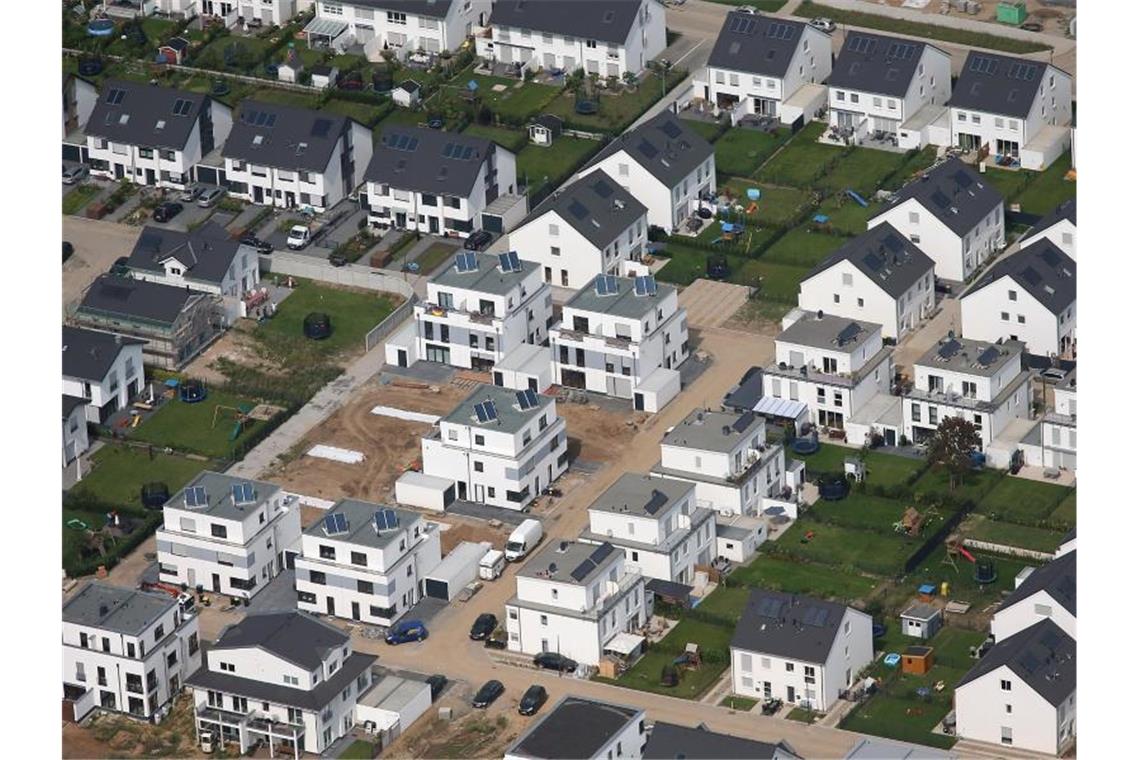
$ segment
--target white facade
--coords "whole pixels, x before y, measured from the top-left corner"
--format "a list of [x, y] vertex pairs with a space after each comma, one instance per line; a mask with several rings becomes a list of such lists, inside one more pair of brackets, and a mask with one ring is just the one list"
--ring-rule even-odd
[[[951, 62], [949, 54], [931, 45], [924, 45], [922, 54], [904, 95], [900, 97], [874, 91], [832, 86], [828, 88], [829, 123], [834, 126], [853, 128], [855, 139], [860, 139], [873, 132], [882, 131], [897, 135], [907, 121], [913, 118], [925, 105], [945, 105], [951, 94]], [[915, 147], [925, 147], [923, 142]]]
[[1018, 242], [1019, 248], [1023, 249], [1042, 239], [1047, 239], [1075, 261], [1076, 255], [1076, 225], [1067, 218], [1062, 218], [1048, 227], [1027, 235]]
[[312, 6], [314, 0], [238, 0], [237, 9], [240, 16], [247, 24], [251, 21], [259, 21], [264, 26], [276, 25], [281, 26], [287, 23], [296, 15]]
[[823, 311], [829, 314], [880, 324], [883, 328], [883, 337], [897, 340], [917, 327], [935, 309], [934, 266], [918, 278], [898, 297], [893, 296], [848, 259], [843, 259], [801, 282], [798, 303], [805, 311]]
[[1000, 642], [1045, 619], [1050, 619], [1070, 637], [1076, 638], [1077, 619], [1075, 614], [1071, 613], [1045, 589], [1041, 589], [1009, 606], [1004, 606], [995, 613], [991, 621], [990, 630], [995, 641]]
[[575, 289], [592, 286], [593, 278], [599, 274], [623, 274], [623, 262], [639, 261], [646, 249], [649, 221], [646, 213], [627, 226], [603, 245], [596, 244], [576, 229], [557, 210], [551, 209], [511, 231], [509, 235], [509, 245], [522, 259], [542, 265], [544, 280], [553, 285]]
[[935, 262], [935, 273], [938, 277], [957, 282], [965, 281], [986, 262], [1004, 248], [1005, 238], [1004, 212], [1000, 200], [972, 229], [960, 235], [951, 229], [915, 198], [911, 198], [868, 220], [868, 230], [885, 221], [904, 235]]
[[85, 410], [85, 405], [81, 403], [70, 404], [68, 397], [64, 395], [62, 426], [62, 462], [65, 467], [88, 450], [89, 443]]
[[676, 230], [692, 213], [699, 198], [703, 195], [715, 192], [717, 188], [715, 162], [711, 149], [708, 157], [686, 176], [671, 186], [662, 182], [649, 171], [626, 150], [622, 149], [590, 165], [586, 172], [600, 169], [639, 200], [648, 210], [648, 224], [658, 226], [667, 231]]
[[62, 379], [62, 391], [64, 395], [87, 399], [85, 411], [87, 421], [98, 424], [103, 422], [115, 411], [129, 408], [131, 400], [141, 391], [144, 381], [143, 342], [125, 339], [113, 363], [102, 378], [83, 378], [64, 375]]
[[1048, 468], [1065, 469], [1075, 471], [1077, 466], [1077, 401], [1075, 373], [1068, 383], [1054, 388], [1054, 409], [1043, 418], [1041, 423], [1042, 465]]
[[163, 271], [132, 267], [131, 274], [133, 278], [221, 296], [226, 325], [232, 325], [240, 318], [246, 316], [244, 296], [260, 284], [259, 256], [256, 250], [246, 245], [239, 245], [231, 263], [219, 282], [196, 279], [193, 267], [195, 262], [191, 259], [183, 260], [176, 251], [162, 263]]
[[65, 80], [63, 88], [63, 132], [62, 136], [65, 140], [71, 132], [81, 129], [86, 125], [98, 99], [98, 91], [93, 84], [78, 76], [68, 76]]
[[[332, 36], [331, 46], [342, 51], [355, 44], [363, 45], [369, 60], [380, 60], [384, 51], [393, 51], [401, 60], [418, 51], [437, 53], [444, 50], [457, 50], [475, 30], [485, 25], [491, 9], [492, 0], [448, 0], [450, 6], [444, 17], [420, 15], [410, 12], [398, 2], [394, 2], [391, 9], [384, 8], [382, 3], [355, 3], [350, 0], [317, 0], [312, 4], [316, 7], [315, 20], [341, 23], [346, 25]], [[310, 40], [319, 35], [311, 34]]]
[[1074, 736], [1076, 719], [1075, 690], [1055, 706], [1022, 680], [1008, 665], [1003, 665], [957, 688], [954, 697], [956, 720], [956, 732], [959, 738], [1054, 755], [1058, 755]]
[[1024, 343], [1029, 352], [1041, 355], [1064, 355], [1075, 345], [1076, 333], [1075, 300], [1058, 314], [1048, 308], [1012, 276], [1006, 275], [963, 296], [960, 300], [962, 334], [967, 338], [986, 341], [1015, 340]]

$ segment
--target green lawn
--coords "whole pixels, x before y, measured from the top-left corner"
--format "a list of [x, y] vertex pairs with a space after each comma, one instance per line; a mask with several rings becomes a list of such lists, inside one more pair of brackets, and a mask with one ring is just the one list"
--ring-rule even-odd
[[590, 115], [578, 114], [575, 110], [575, 94], [568, 92], [560, 94], [551, 102], [546, 110], [558, 116], [571, 125], [590, 131], [599, 131], [618, 134], [667, 92], [675, 87], [689, 75], [685, 69], [673, 69], [667, 76], [663, 91], [661, 78], [654, 76], [647, 76], [632, 93], [623, 90], [618, 94], [603, 94], [598, 96], [599, 106], [598, 113]]
[[787, 0], [710, 0], [720, 4], [736, 6], [747, 5], [751, 6], [764, 13], [774, 13], [787, 4]]
[[892, 175], [903, 163], [905, 159], [900, 154], [867, 148], [856, 148], [836, 162], [819, 183], [824, 189], [836, 192], [845, 192], [849, 189], [853, 189], [868, 201], [885, 179]]
[[527, 133], [519, 129], [471, 124], [463, 132], [467, 135], [488, 139], [513, 152], [517, 153], [528, 144]]
[[957, 479], [953, 491], [949, 486], [949, 474], [945, 469], [932, 467], [913, 485], [917, 501], [928, 503], [943, 496], [958, 500], [972, 499], [976, 504], [981, 502], [984, 496], [1002, 480], [1003, 474], [995, 470], [990, 469], [974, 470]]
[[[882, 531], [891, 531], [894, 523], [899, 521], [906, 508], [911, 505], [909, 500], [891, 499], [853, 492], [844, 499], [837, 501], [820, 500], [810, 507], [809, 515], [819, 519], [858, 529], [876, 529]], [[943, 518], [951, 512], [946, 509], [942, 512], [929, 514], [922, 533], [927, 535], [940, 526]]]
[[812, 123], [805, 127], [759, 170], [756, 175], [761, 180], [772, 184], [793, 186], [807, 189], [817, 186], [821, 175], [829, 163], [841, 155], [844, 149], [837, 146], [826, 145], [816, 142], [826, 127], [821, 123]]
[[455, 246], [437, 242], [430, 245], [421, 252], [414, 260], [419, 266], [419, 273], [424, 274], [431, 273], [445, 261], [455, 254], [456, 250]]
[[1017, 170], [988, 167], [982, 176], [982, 180], [1001, 193], [1007, 203], [1011, 202], [1016, 195], [1020, 194], [1031, 180], [1034, 173], [1026, 170]]
[[894, 191], [900, 188], [909, 180], [930, 167], [935, 162], [937, 155], [937, 147], [929, 146], [919, 151], [914, 151], [908, 154], [903, 164], [899, 166], [893, 174], [881, 183], [881, 189]]
[[685, 124], [695, 132], [711, 143], [721, 132], [721, 125], [717, 123], [696, 119], [685, 119]]
[[384, 110], [379, 104], [375, 105], [343, 99], [331, 98], [321, 106], [321, 110], [345, 116], [353, 119], [370, 128], [374, 126], [384, 114]]
[[[874, 575], [893, 576], [901, 572], [906, 561], [921, 544], [921, 540], [894, 534], [889, 535], [825, 524], [802, 516], [795, 525], [774, 542], [773, 547], [779, 551], [807, 560], [845, 569], [851, 568]], [[815, 534], [809, 542], [803, 540], [808, 532]]]
[[981, 515], [972, 515], [962, 527], [961, 533], [965, 537], [1035, 551], [1051, 553], [1059, 546], [1064, 535], [1063, 531], [1055, 531], [994, 520]]
[[100, 192], [100, 188], [93, 184], [80, 184], [65, 194], [62, 201], [62, 213], [65, 215], [72, 215], [80, 213]]
[[1052, 211], [1057, 205], [1076, 196], [1077, 186], [1075, 181], [1064, 180], [1065, 175], [1072, 166], [1071, 153], [1064, 153], [1049, 168], [1035, 176], [1024, 190], [1013, 200], [1021, 204], [1022, 211], [1031, 214], [1044, 215]]
[[[268, 344], [281, 355], [301, 342], [326, 357], [346, 351], [362, 348], [364, 336], [390, 313], [396, 306], [388, 296], [380, 296], [371, 292], [338, 288], [305, 280], [295, 280], [296, 286], [293, 292], [281, 302], [274, 317], [258, 326], [254, 335]], [[323, 312], [331, 317], [332, 335], [318, 342], [305, 338], [303, 332], [303, 320], [310, 312]]]
[[246, 405], [251, 407], [257, 404], [256, 399], [243, 398], [210, 387], [206, 400], [198, 403], [186, 403], [176, 398], [165, 403], [157, 411], [129, 433], [131, 439], [215, 458], [227, 458], [235, 447], [268, 423], [258, 420], [251, 420], [246, 423], [236, 439], [230, 440], [235, 429], [237, 412], [232, 411]]
[[[666, 249], [668, 260], [665, 266], [657, 272], [657, 278], [664, 282], [680, 285], [689, 285], [696, 279], [705, 277], [708, 253], [702, 250], [690, 248], [669, 242]], [[734, 271], [739, 267], [741, 260], [739, 256], [727, 255], [730, 269]]]
[[1051, 514], [1049, 519], [1060, 524], [1064, 524], [1071, 528], [1076, 523], [1077, 515], [1077, 498], [1075, 488]]
[[73, 493], [86, 493], [114, 504], [125, 510], [143, 512], [140, 493], [143, 485], [149, 482], [164, 482], [171, 493], [175, 493], [208, 465], [203, 462], [176, 455], [168, 455], [156, 450], [151, 456], [145, 449], [110, 444], [104, 446], [92, 455], [93, 469], [80, 483], [73, 487]]
[[953, 567], [945, 561], [946, 553], [937, 549], [918, 567], [907, 576], [907, 583], [890, 589], [883, 601], [885, 609], [898, 609], [910, 601], [919, 585], [930, 583], [938, 587], [944, 582], [950, 583], [949, 599], [961, 601], [973, 605], [975, 610], [983, 609], [990, 604], [1001, 600], [1002, 593], [1012, 590], [1015, 577], [1024, 567], [1039, 565], [1035, 560], [996, 555], [988, 555], [975, 551], [970, 552], [975, 559], [993, 562], [997, 573], [997, 581], [991, 585], [979, 586], [973, 579], [975, 566], [959, 555]]
[[304, 92], [267, 87], [263, 87], [256, 90], [252, 95], [252, 99], [262, 102], [308, 109], [316, 109], [320, 107], [320, 99], [318, 95]]
[[718, 174], [746, 176], [753, 174], [778, 147], [790, 137], [790, 131], [782, 128], [774, 134], [746, 128], [733, 128], [724, 133], [715, 144], [715, 163]]
[[[868, 483], [884, 486], [903, 484], [909, 476], [926, 465], [923, 460], [875, 451], [868, 451], [864, 461], [866, 466]], [[818, 452], [806, 456], [795, 453], [789, 448], [785, 454], [789, 457], [803, 460], [809, 473], [814, 474], [843, 471], [846, 458], [857, 458], [860, 450], [821, 442]]]
[[792, 266], [755, 259], [744, 259], [730, 276], [729, 281], [760, 288], [761, 297], [790, 304], [795, 304], [799, 293], [799, 285], [809, 270], [804, 267]]
[[[882, 693], [857, 706], [839, 725], [847, 730], [945, 749], [952, 747], [956, 742], [955, 737], [932, 732], [952, 707], [952, 703], [941, 701], [937, 705], [922, 702], [916, 697], [895, 697]], [[915, 709], [923, 711], [919, 716], [912, 713]], [[916, 680], [910, 692], [919, 685]], [[908, 681], [917, 677], [904, 676]]]
[[[503, 121], [523, 126], [528, 119], [541, 113], [546, 107], [559, 93], [558, 88], [546, 85], [523, 82], [513, 79], [475, 74], [469, 68], [457, 73], [448, 87], [454, 89], [457, 94], [467, 92], [468, 81], [475, 81], [478, 85], [476, 92], [476, 99], [491, 110]], [[496, 91], [495, 87], [506, 88]]]
[[[840, 193], [828, 199], [820, 205], [818, 212], [829, 217], [827, 224], [833, 232], [849, 236], [856, 236], [866, 232], [868, 220], [882, 209], [883, 203], [870, 201], [868, 206], [864, 207], [856, 202], [845, 193]], [[816, 225], [810, 218], [804, 225], [809, 228]]]
[[[813, 563], [769, 555], [761, 553], [748, 565], [736, 569], [730, 576], [731, 588], [719, 589], [701, 604], [701, 608], [738, 614], [749, 589], [738, 587], [734, 584], [782, 591], [787, 593], [808, 594], [826, 599], [853, 600], [867, 598], [880, 582], [880, 578], [836, 573], [831, 568]], [[716, 597], [723, 593], [723, 600], [711, 605]]]
[[1020, 478], [1005, 477], [981, 500], [977, 512], [996, 518], [1022, 522], [1035, 522], [1047, 519], [1065, 498], [1075, 493], [1072, 488]]
[[818, 720], [819, 714], [811, 710], [799, 707], [795, 707], [785, 715], [786, 719], [808, 724], [812, 724]]
[[[615, 681], [598, 677], [597, 680], [655, 693], [690, 699], [697, 699], [717, 680], [729, 664], [728, 647], [734, 632], [733, 628], [699, 622], [692, 619], [683, 619], [660, 641], [651, 645], [646, 653], [634, 666]], [[691, 642], [699, 644], [703, 660], [702, 666], [695, 670], [679, 668], [680, 681], [677, 686], [670, 687], [661, 685], [662, 668], [673, 663], [675, 658], [684, 652], [686, 644]]]
[[270, 47], [269, 40], [256, 37], [236, 37], [229, 34], [217, 38], [194, 55], [191, 64], [198, 67], [215, 70], [238, 70], [248, 72], [260, 71]]
[[516, 170], [520, 179], [525, 178], [531, 188], [538, 188], [545, 182], [555, 185], [560, 184], [590, 159], [603, 146], [600, 141], [563, 135], [557, 138], [552, 146], [546, 147], [528, 144], [517, 153]]
[[734, 695], [727, 695], [718, 705], [742, 712], [748, 712], [758, 704], [760, 700]]
[[[730, 176], [722, 178], [722, 191], [727, 190], [746, 210], [752, 202], [747, 198], [747, 190], [753, 188], [761, 190], [761, 196], [754, 213], [744, 215], [745, 223], [766, 226], [779, 226], [791, 223], [797, 219], [802, 210], [811, 200], [809, 193], [796, 188], [764, 186], [753, 180]], [[730, 221], [737, 221], [735, 214]]]
[[789, 230], [764, 253], [764, 259], [773, 262], [807, 268], [813, 267], [821, 262], [846, 242], [846, 238], [804, 228]]
[[345, 749], [338, 757], [339, 760], [372, 760], [376, 753], [376, 746], [369, 742], [362, 740], [356, 740]]

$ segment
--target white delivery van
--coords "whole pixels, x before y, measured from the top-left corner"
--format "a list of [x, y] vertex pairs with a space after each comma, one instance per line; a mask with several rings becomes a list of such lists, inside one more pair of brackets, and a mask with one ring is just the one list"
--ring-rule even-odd
[[484, 580], [493, 580], [499, 577], [502, 573], [506, 564], [504, 552], [494, 549], [487, 552], [480, 561], [479, 568], [479, 577]]
[[510, 535], [507, 542], [505, 555], [507, 560], [512, 562], [520, 560], [524, 557], [539, 544], [543, 536], [542, 524], [536, 519], [528, 519], [521, 522]]

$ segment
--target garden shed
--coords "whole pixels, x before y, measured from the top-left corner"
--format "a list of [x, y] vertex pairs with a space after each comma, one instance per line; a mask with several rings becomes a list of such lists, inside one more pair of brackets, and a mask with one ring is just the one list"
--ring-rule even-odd
[[942, 617], [942, 611], [933, 605], [919, 601], [913, 601], [900, 615], [900, 622], [903, 635], [924, 639], [929, 639], [937, 632], [941, 625]]

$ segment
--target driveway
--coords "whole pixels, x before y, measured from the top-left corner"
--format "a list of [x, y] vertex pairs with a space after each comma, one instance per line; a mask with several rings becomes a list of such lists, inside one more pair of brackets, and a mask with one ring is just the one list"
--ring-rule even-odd
[[896, 369], [913, 378], [913, 363], [941, 339], [947, 336], [950, 331], [960, 334], [961, 326], [960, 302], [956, 299], [947, 297], [938, 303], [939, 311], [933, 318], [921, 326], [919, 330], [906, 335], [895, 349], [893, 359]]
[[141, 228], [100, 220], [93, 220], [81, 217], [65, 216], [63, 220], [63, 239], [72, 242], [75, 247], [75, 253], [63, 266], [63, 301], [65, 306], [78, 299], [93, 281], [100, 275], [107, 272], [117, 258], [129, 255], [141, 232]]

